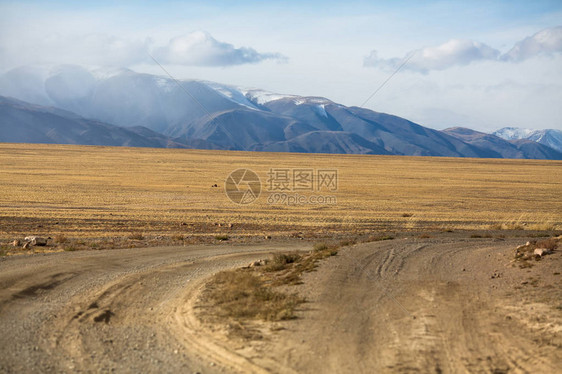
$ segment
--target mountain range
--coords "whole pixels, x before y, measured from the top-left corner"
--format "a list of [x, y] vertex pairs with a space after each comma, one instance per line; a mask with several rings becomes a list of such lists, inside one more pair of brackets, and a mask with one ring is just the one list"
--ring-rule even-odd
[[470, 157], [562, 159], [562, 149], [554, 150], [557, 129], [536, 141], [532, 138], [503, 139], [509, 131], [496, 134], [487, 134], [464, 128], [452, 128], [441, 131], [428, 128], [399, 117], [358, 107], [347, 107], [325, 98], [277, 94], [257, 89], [248, 89], [211, 82], [194, 80], [176, 81], [170, 78], [134, 72], [127, 69], [88, 69], [78, 66], [60, 66], [49, 71], [25, 67], [14, 69], [0, 76], [0, 142], [22, 142], [135, 146], [286, 152]]

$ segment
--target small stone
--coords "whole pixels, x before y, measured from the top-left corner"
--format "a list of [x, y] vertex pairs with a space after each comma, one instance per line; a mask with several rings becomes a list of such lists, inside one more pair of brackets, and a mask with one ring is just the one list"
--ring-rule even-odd
[[545, 255], [549, 254], [552, 252], [548, 249], [544, 248], [537, 248], [534, 250], [534, 254], [539, 256], [541, 257]]

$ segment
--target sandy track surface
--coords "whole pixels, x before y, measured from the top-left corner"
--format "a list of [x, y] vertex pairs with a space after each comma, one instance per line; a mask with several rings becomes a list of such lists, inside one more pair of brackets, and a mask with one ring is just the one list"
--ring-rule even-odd
[[275, 372], [284, 372], [288, 368], [301, 373], [557, 373], [562, 366], [562, 277], [558, 274], [562, 269], [562, 255], [559, 251], [528, 269], [512, 268], [513, 249], [523, 240], [463, 239], [409, 239], [363, 244], [343, 249], [338, 256], [323, 263], [318, 271], [308, 275], [301, 291], [309, 300], [296, 323], [284, 323], [285, 329], [254, 348], [254, 360], [258, 361], [263, 357], [275, 358], [279, 365], [268, 367]]
[[196, 246], [67, 253], [3, 259], [0, 266], [0, 372], [193, 372], [366, 373], [379, 372], [492, 373], [557, 372], [562, 365], [562, 296], [561, 281], [562, 258], [560, 250], [527, 270], [512, 266], [513, 248], [523, 240], [466, 239], [456, 238], [408, 238], [382, 242], [360, 244], [342, 249], [338, 255], [323, 262], [318, 271], [306, 275], [304, 285], [293, 288], [308, 299], [299, 312], [299, 319], [278, 324], [273, 333], [263, 324], [264, 338], [252, 343], [226, 340], [219, 329], [208, 329], [198, 321], [194, 308], [198, 293], [210, 275], [219, 270], [239, 266], [278, 250], [306, 249], [302, 242], [246, 246]]
[[289, 243], [245, 246], [226, 245], [153, 248], [79, 252], [4, 258], [0, 263], [0, 373], [86, 372], [128, 372], [132, 373], [195, 372], [212, 372], [242, 370], [249, 365], [242, 357], [232, 356], [211, 342], [190, 315], [191, 301], [205, 279], [217, 271], [242, 265], [273, 252], [307, 248], [302, 242], [297, 245]]

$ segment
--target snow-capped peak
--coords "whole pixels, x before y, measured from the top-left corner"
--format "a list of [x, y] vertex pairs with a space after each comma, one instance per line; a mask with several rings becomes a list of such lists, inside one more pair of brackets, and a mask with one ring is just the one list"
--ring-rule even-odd
[[505, 127], [498, 130], [492, 134], [507, 140], [512, 140], [528, 138], [532, 134], [537, 130], [523, 128]]
[[286, 94], [280, 94], [267, 91], [259, 89], [251, 89], [239, 88], [239, 91], [246, 97], [252, 101], [260, 105], [263, 105], [269, 102], [287, 98], [299, 98], [299, 96]]

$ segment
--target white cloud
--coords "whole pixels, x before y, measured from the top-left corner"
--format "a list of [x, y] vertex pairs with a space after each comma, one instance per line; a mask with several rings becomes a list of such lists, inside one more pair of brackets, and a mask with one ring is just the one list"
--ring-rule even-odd
[[444, 70], [454, 66], [464, 66], [476, 61], [485, 61], [520, 62], [536, 56], [550, 56], [562, 52], [562, 25], [542, 30], [533, 35], [518, 42], [506, 53], [502, 55], [498, 50], [478, 41], [452, 39], [438, 46], [424, 48], [411, 51], [403, 58], [396, 57], [387, 59], [380, 58], [374, 49], [364, 60], [364, 66], [372, 66], [390, 70], [394, 70], [411, 56], [404, 69], [419, 72], [424, 74], [434, 70]]
[[252, 48], [244, 47], [236, 48], [231, 44], [218, 41], [212, 37], [209, 33], [202, 31], [197, 31], [189, 34], [172, 38], [167, 45], [156, 49], [154, 53], [156, 59], [163, 63], [167, 63], [180, 65], [201, 66], [225, 66], [255, 63], [270, 59], [284, 62], [287, 58], [277, 53], [260, 53]]
[[552, 55], [556, 53], [562, 52], [562, 26], [558, 26], [542, 30], [533, 35], [522, 40], [516, 43], [513, 48], [500, 57], [504, 61], [519, 62], [539, 55]]
[[496, 60], [500, 54], [499, 51], [485, 44], [470, 40], [465, 40], [453, 39], [434, 47], [427, 47], [409, 52], [404, 58], [393, 58], [387, 59], [379, 58], [376, 51], [372, 51], [370, 55], [364, 59], [364, 66], [375, 66], [394, 70], [404, 61], [410, 57], [410, 59], [404, 68], [425, 74], [431, 70], [444, 70], [453, 66], [458, 66], [467, 65], [475, 61], [488, 60]]
[[23, 65], [47, 65], [70, 64], [127, 67], [147, 63], [154, 63], [147, 52], [151, 51], [159, 62], [173, 64], [191, 66], [226, 66], [256, 63], [270, 59], [280, 61], [286, 61], [285, 57], [277, 53], [260, 53], [249, 47], [236, 48], [231, 44], [215, 40], [208, 32], [198, 31], [187, 35], [174, 37], [165, 45], [155, 45], [151, 38], [142, 39], [130, 37], [121, 37], [104, 33], [75, 34], [69, 33], [50, 33], [40, 36], [35, 35], [23, 36], [16, 41], [10, 38], [0, 38], [0, 66], [6, 68]]

